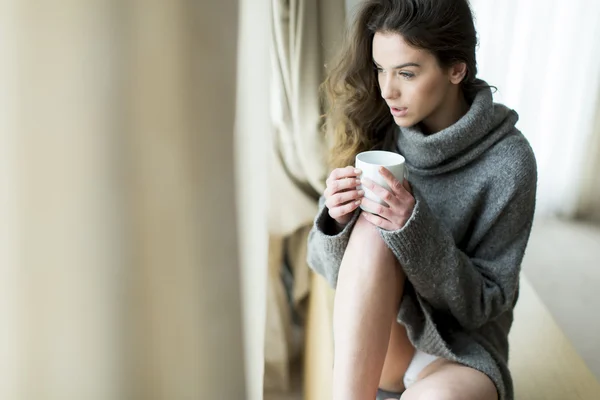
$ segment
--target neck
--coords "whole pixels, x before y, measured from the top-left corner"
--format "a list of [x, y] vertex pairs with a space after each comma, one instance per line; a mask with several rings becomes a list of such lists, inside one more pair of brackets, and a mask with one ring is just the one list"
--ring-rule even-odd
[[447, 128], [457, 122], [460, 118], [466, 114], [469, 109], [469, 105], [462, 91], [457, 86], [456, 90], [451, 90], [442, 105], [428, 117], [421, 122], [422, 132], [429, 134], [434, 134]]

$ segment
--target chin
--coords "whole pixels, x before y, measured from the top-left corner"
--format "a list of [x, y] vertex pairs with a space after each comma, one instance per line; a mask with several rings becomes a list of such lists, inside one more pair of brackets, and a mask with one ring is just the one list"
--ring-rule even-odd
[[414, 119], [415, 118], [407, 117], [393, 117], [394, 121], [399, 127], [403, 127], [406, 128], [411, 127], [419, 123], [420, 122]]

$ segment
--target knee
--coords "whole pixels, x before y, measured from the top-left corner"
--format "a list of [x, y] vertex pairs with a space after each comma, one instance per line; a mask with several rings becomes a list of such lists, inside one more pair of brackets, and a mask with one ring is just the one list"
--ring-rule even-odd
[[377, 265], [381, 265], [387, 268], [391, 265], [400, 266], [394, 255], [382, 238], [380, 234], [379, 229], [363, 217], [361, 215], [357, 220], [353, 229], [348, 246], [354, 248], [361, 256], [373, 261]]
[[379, 234], [378, 228], [375, 226], [365, 218], [362, 216], [362, 210], [359, 217], [356, 221], [352, 234], [354, 236], [359, 236], [365, 240], [378, 240], [382, 241], [382, 240]]
[[390, 251], [380, 235], [379, 228], [375, 226], [365, 218], [363, 217], [361, 213], [354, 226], [351, 236], [349, 245], [357, 246], [363, 250], [374, 251]]

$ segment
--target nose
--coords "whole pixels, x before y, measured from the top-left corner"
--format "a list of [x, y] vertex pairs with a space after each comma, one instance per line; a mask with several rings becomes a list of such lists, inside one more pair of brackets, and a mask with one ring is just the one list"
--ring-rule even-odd
[[392, 74], [387, 74], [387, 76], [382, 77], [380, 81], [381, 97], [387, 100], [397, 98], [399, 93], [393, 82], [393, 78]]

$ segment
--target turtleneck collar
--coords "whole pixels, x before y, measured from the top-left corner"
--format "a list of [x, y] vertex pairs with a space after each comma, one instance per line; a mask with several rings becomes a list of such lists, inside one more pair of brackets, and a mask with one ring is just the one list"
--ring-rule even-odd
[[487, 88], [478, 91], [467, 113], [451, 126], [436, 133], [426, 135], [418, 125], [410, 127], [400, 127], [397, 131], [397, 146], [400, 153], [405, 157], [407, 166], [411, 172], [423, 175], [434, 175], [448, 172], [461, 167], [472, 161], [507, 134], [513, 131], [518, 116], [516, 112], [501, 104], [493, 103], [491, 89]]

